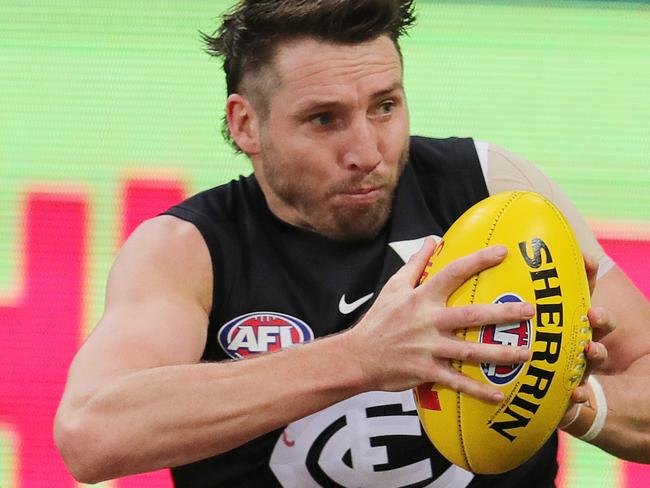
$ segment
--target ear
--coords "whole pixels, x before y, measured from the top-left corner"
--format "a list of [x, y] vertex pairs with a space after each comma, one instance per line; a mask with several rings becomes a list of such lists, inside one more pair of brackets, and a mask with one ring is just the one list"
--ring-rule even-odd
[[248, 155], [257, 154], [260, 146], [259, 137], [259, 119], [250, 102], [244, 97], [238, 94], [231, 94], [228, 98], [226, 104], [226, 115], [230, 133], [233, 139], [242, 151]]

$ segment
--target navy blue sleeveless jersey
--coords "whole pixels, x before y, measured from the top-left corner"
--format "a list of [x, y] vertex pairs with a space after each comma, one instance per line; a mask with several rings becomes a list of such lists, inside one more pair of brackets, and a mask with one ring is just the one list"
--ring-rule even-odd
[[[203, 361], [236, 360], [341, 331], [353, 325], [370, 306], [387, 280], [399, 269], [427, 235], [441, 236], [468, 207], [489, 195], [472, 139], [434, 139], [411, 137], [409, 160], [397, 186], [389, 223], [376, 239], [358, 242], [337, 242], [279, 220], [270, 210], [254, 176], [245, 177], [195, 195], [165, 213], [193, 223], [204, 237], [211, 255], [214, 279], [213, 303]], [[451, 464], [435, 450], [420, 427], [411, 391], [399, 393], [370, 392], [359, 395], [260, 437], [223, 454], [171, 470], [177, 487], [337, 487], [360, 486], [393, 488], [402, 487], [545, 487], [552, 486], [557, 469], [555, 435], [532, 460], [512, 472], [496, 476], [473, 475]], [[214, 402], [227, 402], [228, 398], [215, 398]]]

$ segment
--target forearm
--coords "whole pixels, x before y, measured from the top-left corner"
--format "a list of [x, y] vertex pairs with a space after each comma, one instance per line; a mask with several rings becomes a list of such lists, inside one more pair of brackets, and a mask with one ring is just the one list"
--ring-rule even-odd
[[[597, 375], [598, 381], [602, 387], [607, 402], [607, 413], [606, 420], [601, 431], [594, 439], [589, 442], [622, 459], [637, 462], [650, 463], [650, 407], [650, 388], [648, 388], [648, 379], [650, 375], [650, 356], [644, 356], [631, 365], [626, 371], [610, 375]], [[594, 418], [594, 413], [585, 408], [581, 412], [580, 419], [566, 430], [573, 435], [580, 436], [584, 434]]]
[[650, 376], [650, 356], [646, 356], [638, 360], [623, 373], [615, 375], [598, 377], [606, 396], [608, 408], [607, 420], [601, 432], [592, 443], [620, 458], [635, 462], [650, 463], [650, 389], [647, 384]]
[[99, 389], [80, 406], [64, 408], [66, 417], [76, 426], [76, 435], [70, 437], [84, 442], [70, 442], [61, 449], [65, 457], [78, 458], [80, 476], [94, 481], [188, 463], [229, 450], [265, 433], [363, 391], [360, 369], [341, 347], [343, 340], [340, 334], [302, 346], [252, 359], [232, 362], [169, 366], [131, 372], [123, 375]]

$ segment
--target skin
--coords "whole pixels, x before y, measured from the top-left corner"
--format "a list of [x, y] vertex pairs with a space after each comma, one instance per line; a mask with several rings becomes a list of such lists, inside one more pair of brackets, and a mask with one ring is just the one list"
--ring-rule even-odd
[[[503, 398], [497, 389], [461, 375], [448, 365], [451, 359], [504, 364], [523, 362], [531, 355], [525, 348], [463, 343], [453, 334], [456, 329], [482, 324], [516, 322], [533, 316], [530, 304], [475, 305], [447, 309], [446, 298], [469, 277], [504, 260], [505, 249], [496, 245], [455, 261], [421, 286], [415, 286], [435, 246], [431, 238], [388, 282], [367, 314], [351, 329], [304, 345], [242, 361], [201, 363], [212, 302], [212, 268], [207, 246], [195, 226], [168, 215], [146, 221], [133, 233], [117, 257], [108, 280], [105, 314], [73, 361], [66, 389], [55, 420], [55, 441], [74, 477], [87, 483], [187, 463], [228, 451], [254, 438], [359, 393], [374, 390], [401, 391], [426, 382], [436, 382], [493, 403]], [[355, 46], [335, 46], [308, 39], [281, 46], [274, 63], [281, 82], [270, 97], [270, 116], [262, 122], [245, 96], [233, 94], [228, 100], [227, 115], [233, 137], [250, 158], [270, 207], [279, 218], [294, 225], [340, 239], [353, 227], [361, 227], [363, 237], [372, 237], [378, 228], [363, 216], [370, 212], [378, 220], [386, 219], [390, 193], [401, 169], [409, 129], [398, 54], [389, 39], [383, 37]], [[616, 373], [602, 380], [616, 410], [603, 431], [602, 444], [616, 454], [621, 444], [612, 430], [629, 431], [643, 414], [624, 407], [650, 401], [648, 388], [624, 389], [616, 378], [644, 370], [650, 348], [646, 342], [628, 340], [642, 333], [648, 305], [619, 270], [611, 271], [595, 285], [594, 301], [606, 308], [594, 308], [589, 319], [606, 333], [611, 309], [621, 319], [618, 330], [590, 348], [590, 359], [602, 370]], [[611, 357], [604, 361], [606, 340]], [[634, 445], [634, 453], [645, 446], [642, 442]], [[327, 374], [335, 364], [338, 375]], [[300, 173], [302, 183], [292, 181]]]
[[[592, 292], [592, 308], [587, 315], [594, 330], [594, 341], [590, 342], [587, 352], [589, 362], [588, 373], [596, 375], [603, 388], [608, 404], [607, 420], [601, 432], [591, 443], [616, 456], [629, 461], [644, 463], [650, 463], [650, 412], [642, 406], [650, 404], [650, 394], [648, 390], [647, 379], [650, 372], [650, 337], [648, 333], [650, 306], [647, 300], [620, 268], [616, 267], [596, 281], [597, 264], [588, 257], [584, 257]], [[590, 386], [583, 384], [573, 392], [571, 405], [560, 425], [573, 418], [577, 404], [588, 400], [587, 390]]]
[[[383, 227], [388, 217], [394, 189], [407, 158], [409, 135], [407, 105], [402, 83], [402, 66], [393, 42], [384, 37], [364, 45], [372, 48], [359, 50], [359, 46], [324, 45], [313, 39], [294, 41], [281, 46], [277, 53], [274, 72], [279, 79], [268, 109], [269, 115], [262, 122], [246, 98], [238, 94], [230, 95], [227, 104], [227, 114], [233, 138], [252, 161], [256, 175], [272, 211], [280, 218], [290, 223], [338, 240], [373, 238]], [[310, 57], [314, 50], [321, 50], [320, 56]]]

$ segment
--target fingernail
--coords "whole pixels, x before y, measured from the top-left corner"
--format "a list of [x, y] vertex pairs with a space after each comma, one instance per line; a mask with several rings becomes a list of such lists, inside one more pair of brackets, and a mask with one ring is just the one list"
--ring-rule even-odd
[[494, 393], [492, 396], [493, 401], [496, 403], [500, 402], [505, 398], [503, 393], [501, 392], [496, 392], [498, 393]]
[[589, 342], [585, 350], [588, 356], [590, 356], [590, 359], [594, 360], [598, 359], [599, 353], [598, 354], [598, 349], [593, 342]]
[[507, 254], [507, 249], [505, 246], [501, 245], [497, 245], [494, 249], [494, 253], [496, 257], [502, 258], [506, 256]]

